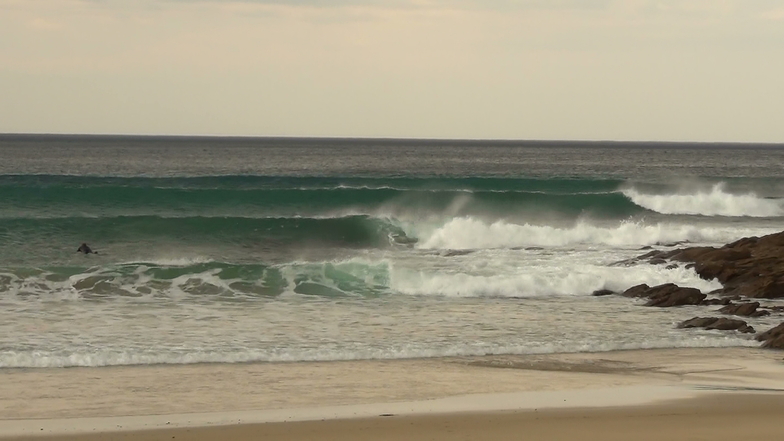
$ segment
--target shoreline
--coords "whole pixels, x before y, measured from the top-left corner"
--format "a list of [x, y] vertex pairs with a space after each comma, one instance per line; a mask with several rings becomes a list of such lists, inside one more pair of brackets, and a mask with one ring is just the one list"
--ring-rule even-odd
[[127, 440], [152, 441], [173, 439], [199, 441], [229, 439], [241, 441], [263, 439], [284, 439], [294, 441], [338, 440], [357, 441], [370, 439], [384, 441], [420, 441], [506, 439], [533, 439], [537, 440], [578, 439], [589, 441], [625, 441], [632, 439], [645, 441], [709, 439], [719, 441], [733, 441], [739, 439], [751, 441], [767, 441], [782, 438], [784, 427], [778, 422], [784, 406], [784, 394], [732, 394], [732, 400], [720, 400], [721, 394], [710, 393], [696, 398], [629, 407], [552, 409], [515, 411], [484, 411], [449, 413], [380, 416], [361, 418], [312, 420], [296, 422], [244, 423], [217, 426], [171, 427], [132, 431], [70, 434], [40, 434], [1, 438], [5, 440], [90, 441]]
[[452, 418], [457, 421], [468, 415], [538, 412], [615, 412], [639, 409], [643, 414], [659, 412], [668, 405], [703, 400], [710, 403], [717, 396], [747, 396], [753, 392], [750, 403], [782, 399], [780, 410], [784, 411], [784, 364], [781, 352], [749, 348], [688, 348], [680, 349], [650, 349], [607, 352], [534, 355], [511, 355], [395, 360], [368, 360], [327, 362], [133, 366], [88, 368], [5, 369], [0, 391], [0, 439], [76, 436], [87, 433], [124, 434], [131, 439], [172, 430], [202, 431], [221, 430], [239, 426], [257, 434], [259, 423], [268, 429], [277, 424], [301, 425], [307, 422], [343, 422], [349, 427], [390, 413], [397, 420], [413, 418]]

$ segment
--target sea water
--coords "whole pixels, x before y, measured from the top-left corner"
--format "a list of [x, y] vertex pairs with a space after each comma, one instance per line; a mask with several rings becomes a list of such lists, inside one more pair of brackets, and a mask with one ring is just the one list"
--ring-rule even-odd
[[[620, 291], [640, 283], [652, 285], [671, 282], [709, 292], [721, 286], [682, 266], [616, 263], [653, 250], [696, 245], [720, 245], [744, 237], [781, 231], [784, 218], [784, 146], [763, 145], [541, 142], [2, 135], [0, 139], [0, 367], [42, 367], [172, 363], [327, 360], [564, 352], [667, 347], [755, 346], [752, 337], [734, 332], [675, 329], [677, 322], [710, 312], [708, 307], [648, 308], [633, 298], [591, 296], [598, 289]], [[777, 323], [774, 317], [749, 321], [761, 330]], [[99, 254], [84, 255], [75, 251], [85, 241]]]

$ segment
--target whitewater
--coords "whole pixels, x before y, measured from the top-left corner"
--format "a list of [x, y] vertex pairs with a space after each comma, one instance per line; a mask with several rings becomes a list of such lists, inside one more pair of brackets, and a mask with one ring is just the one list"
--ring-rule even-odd
[[[622, 263], [649, 250], [698, 245], [721, 245], [743, 237], [778, 232], [784, 219], [784, 148], [773, 146], [715, 146], [691, 144], [568, 143], [388, 140], [198, 138], [0, 135], [0, 342], [0, 368], [330, 360], [565, 352], [668, 347], [754, 346], [748, 336], [729, 332], [675, 329], [675, 324], [699, 313], [697, 307], [645, 308], [638, 301], [617, 296], [592, 296], [599, 290], [621, 291], [642, 282], [651, 285], [672, 282], [709, 292], [720, 287], [717, 281], [701, 279], [687, 266]], [[99, 252], [96, 256], [75, 253], [82, 241]], [[752, 319], [753, 326], [774, 325], [764, 317]]]

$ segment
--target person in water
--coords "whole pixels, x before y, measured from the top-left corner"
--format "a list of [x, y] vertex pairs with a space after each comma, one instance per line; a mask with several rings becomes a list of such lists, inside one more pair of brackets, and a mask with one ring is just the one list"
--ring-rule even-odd
[[98, 254], [98, 253], [93, 251], [86, 243], [82, 243], [80, 247], [76, 251], [85, 254], [89, 254], [93, 253], [94, 254]]

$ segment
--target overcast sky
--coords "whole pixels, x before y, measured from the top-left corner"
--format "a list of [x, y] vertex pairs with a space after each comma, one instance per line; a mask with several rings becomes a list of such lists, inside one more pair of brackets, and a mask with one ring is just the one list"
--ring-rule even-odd
[[784, 1], [776, 0], [249, 0], [0, 0], [0, 132], [169, 134], [520, 139], [577, 139], [784, 142]]

